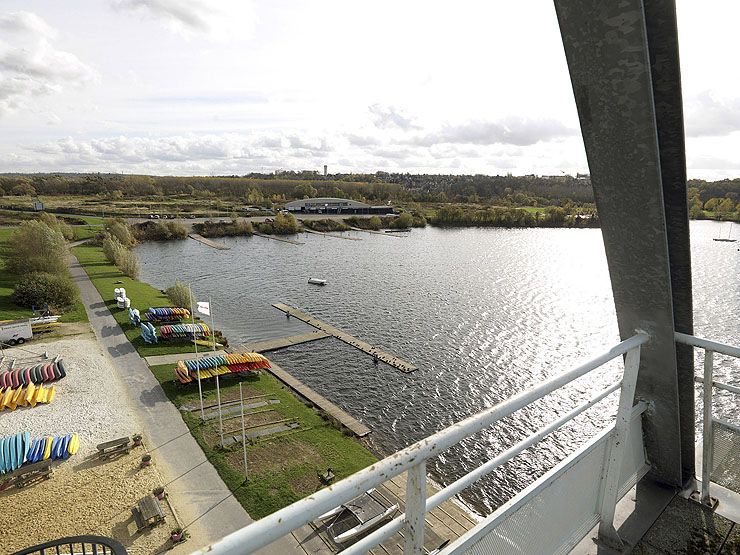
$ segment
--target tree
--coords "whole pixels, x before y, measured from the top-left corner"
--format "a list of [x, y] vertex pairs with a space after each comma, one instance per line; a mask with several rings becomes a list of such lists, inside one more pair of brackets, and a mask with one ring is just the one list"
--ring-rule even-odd
[[379, 230], [382, 226], [382, 222], [380, 218], [376, 215], [373, 215], [369, 220], [368, 224], [370, 228], [371, 229], [375, 230]]
[[31, 185], [27, 183], [23, 183], [13, 187], [11, 190], [13, 194], [19, 196], [28, 195], [32, 196], [37, 194], [35, 188]]
[[67, 274], [54, 274], [46, 272], [32, 272], [21, 277], [15, 284], [12, 299], [17, 305], [31, 307], [31, 306], [40, 307], [48, 304], [53, 307], [63, 309], [72, 306], [77, 298], [77, 289]]
[[10, 252], [7, 259], [6, 266], [9, 271], [16, 274], [23, 274], [33, 272], [65, 273], [66, 269], [65, 257], [67, 253], [65, 237], [58, 231], [51, 228], [42, 222], [33, 220], [23, 223], [19, 229], [10, 238]]
[[118, 253], [116, 257], [116, 265], [121, 272], [132, 279], [136, 280], [140, 273], [140, 263], [136, 254], [133, 250], [123, 248]]
[[119, 252], [124, 249], [123, 245], [120, 242], [116, 237], [108, 234], [106, 234], [103, 243], [102, 249], [104, 254], [109, 262], [115, 264]]
[[317, 189], [312, 186], [308, 183], [301, 183], [293, 188], [293, 196], [299, 199], [316, 197], [318, 193]]
[[191, 292], [189, 286], [182, 284], [177, 279], [174, 285], [166, 289], [166, 294], [168, 298], [173, 304], [176, 307], [190, 308], [191, 304]]
[[716, 198], [710, 198], [704, 205], [704, 210], [711, 211], [715, 211], [720, 201], [720, 199]]
[[111, 235], [117, 238], [121, 245], [125, 247], [129, 246], [133, 241], [133, 237], [129, 227], [126, 223], [122, 221], [116, 220], [109, 226], [108, 230]]
[[716, 208], [716, 212], [726, 214], [734, 211], [734, 204], [731, 198], [725, 198]]

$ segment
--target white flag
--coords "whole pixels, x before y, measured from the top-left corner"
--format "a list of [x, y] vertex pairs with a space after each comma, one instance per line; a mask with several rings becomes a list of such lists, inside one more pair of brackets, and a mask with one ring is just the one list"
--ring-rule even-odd
[[208, 302], [197, 302], [197, 311], [206, 315], [210, 315], [210, 303]]

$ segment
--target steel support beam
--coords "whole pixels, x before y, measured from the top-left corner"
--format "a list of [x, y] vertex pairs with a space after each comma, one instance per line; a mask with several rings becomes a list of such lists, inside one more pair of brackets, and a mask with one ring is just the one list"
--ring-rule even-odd
[[[653, 338], [642, 350], [636, 397], [650, 402], [651, 407], [644, 422], [645, 442], [654, 480], [674, 486], [683, 485], [681, 425], [674, 325], [672, 283], [660, 149], [646, 15], [642, 0], [622, 0], [618, 2], [595, 2], [591, 0], [554, 0], [580, 121], [607, 256], [621, 337], [630, 337], [636, 329], [645, 330]], [[670, 110], [660, 110], [664, 123], [677, 113], [672, 105]], [[671, 138], [676, 128], [666, 123], [666, 136]], [[666, 90], [670, 90], [668, 73], [662, 73]], [[682, 157], [679, 163], [667, 166], [673, 171], [684, 162]], [[666, 94], [659, 98], [673, 103], [671, 96]], [[671, 148], [682, 150], [675, 140]], [[658, 19], [652, 19], [653, 25], [660, 27]], [[660, 32], [652, 35], [658, 41]]]
[[[693, 311], [689, 221], [682, 99], [675, 0], [645, 0], [644, 5], [658, 138], [670, 267], [675, 331], [693, 336]], [[682, 478], [684, 486], [693, 479], [695, 472], [695, 450], [694, 359], [693, 349], [689, 346], [676, 343], [678, 382], [679, 412], [681, 434]]]

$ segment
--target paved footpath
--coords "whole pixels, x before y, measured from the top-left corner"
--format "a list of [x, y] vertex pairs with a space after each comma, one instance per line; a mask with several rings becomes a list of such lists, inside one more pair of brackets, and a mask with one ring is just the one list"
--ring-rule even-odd
[[[147, 447], [151, 450], [159, 471], [168, 484], [174, 506], [184, 524], [192, 529], [193, 538], [176, 551], [186, 553], [205, 546], [253, 521], [230, 492], [193, 438], [175, 406], [170, 402], [146, 364], [128, 340], [76, 258], [70, 256], [70, 273], [79, 290], [92, 327], [103, 349], [108, 353], [128, 388], [131, 405], [139, 410], [141, 420], [146, 427], [143, 431]], [[305, 554], [292, 536], [288, 536], [259, 551], [265, 554]]]

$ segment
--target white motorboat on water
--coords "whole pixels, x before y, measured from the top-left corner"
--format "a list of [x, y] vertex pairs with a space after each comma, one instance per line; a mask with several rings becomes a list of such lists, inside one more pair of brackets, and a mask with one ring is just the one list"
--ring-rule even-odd
[[333, 518], [327, 528], [328, 535], [334, 542], [339, 544], [344, 543], [359, 535], [372, 529], [398, 510], [398, 504], [388, 506], [376, 491], [372, 489], [320, 516], [318, 520], [326, 520]]
[[308, 283], [311, 284], [319, 285], [323, 286], [326, 285], [327, 281], [328, 280], [316, 278], [309, 278]]

